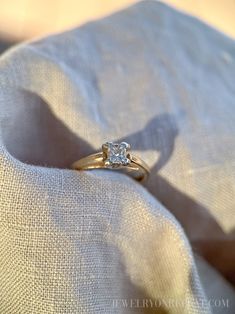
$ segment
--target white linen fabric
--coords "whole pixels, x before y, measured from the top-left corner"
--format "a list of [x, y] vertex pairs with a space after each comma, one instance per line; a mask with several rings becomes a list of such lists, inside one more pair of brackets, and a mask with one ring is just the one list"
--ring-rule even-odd
[[[235, 144], [235, 45], [234, 41], [196, 20], [155, 1], [144, 1], [111, 16], [67, 32], [17, 46], [3, 55], [0, 60], [0, 291], [0, 314], [113, 313], [234, 313], [234, 291], [231, 284], [235, 281], [235, 252], [234, 248]], [[111, 140], [131, 143], [135, 154], [143, 158], [151, 166], [151, 176], [145, 188], [127, 176], [114, 171], [97, 170], [80, 172], [69, 169], [70, 164], [80, 158], [99, 150], [103, 142]], [[194, 257], [194, 252], [201, 256], [199, 263]], [[229, 300], [227, 305], [223, 304], [222, 297]]]

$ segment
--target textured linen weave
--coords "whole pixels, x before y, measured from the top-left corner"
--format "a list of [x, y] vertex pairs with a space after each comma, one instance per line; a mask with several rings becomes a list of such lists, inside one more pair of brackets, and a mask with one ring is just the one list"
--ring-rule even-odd
[[[0, 60], [0, 314], [115, 313], [235, 313], [231, 303], [234, 298], [234, 291], [230, 283], [234, 282], [234, 253], [235, 140], [235, 42], [197, 20], [154, 1], [144, 1], [111, 16], [67, 32], [17, 46], [3, 55]], [[102, 144], [108, 140], [125, 141], [132, 145], [135, 154], [141, 156], [151, 167], [150, 181], [143, 187], [130, 178], [117, 172], [101, 170], [83, 172], [69, 171], [69, 165], [77, 159], [99, 150]], [[223, 297], [229, 299], [229, 308], [209, 306], [209, 299]], [[142, 305], [145, 299], [149, 306]], [[202, 257], [196, 258], [194, 252]]]

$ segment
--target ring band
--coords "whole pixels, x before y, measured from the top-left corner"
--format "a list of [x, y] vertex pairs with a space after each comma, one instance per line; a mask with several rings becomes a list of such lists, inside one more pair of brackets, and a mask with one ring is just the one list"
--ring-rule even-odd
[[102, 151], [88, 156], [74, 162], [71, 166], [72, 169], [79, 170], [105, 169], [120, 170], [125, 173], [132, 176], [136, 180], [142, 182], [146, 180], [149, 174], [149, 168], [145, 162], [139, 158], [130, 154], [130, 145], [125, 142], [118, 143], [108, 142], [102, 145]]

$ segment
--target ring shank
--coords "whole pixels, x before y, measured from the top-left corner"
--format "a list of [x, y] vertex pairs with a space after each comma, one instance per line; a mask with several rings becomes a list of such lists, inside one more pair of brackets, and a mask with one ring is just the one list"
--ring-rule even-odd
[[71, 168], [77, 170], [86, 170], [99, 169], [120, 170], [125, 173], [132, 176], [135, 180], [144, 182], [142, 181], [146, 180], [149, 174], [149, 169], [145, 162], [143, 161], [139, 158], [135, 156], [131, 155], [131, 160], [130, 164], [123, 166], [122, 165], [117, 168], [111, 168], [104, 164], [104, 156], [103, 152], [98, 152], [100, 153], [93, 154], [76, 161], [72, 164]]

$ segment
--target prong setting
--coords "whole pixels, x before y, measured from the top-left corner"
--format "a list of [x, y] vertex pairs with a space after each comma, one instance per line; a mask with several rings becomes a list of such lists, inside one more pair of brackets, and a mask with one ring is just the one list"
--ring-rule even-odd
[[110, 168], [116, 168], [129, 165], [131, 161], [130, 156], [131, 155], [127, 152], [130, 150], [130, 144], [126, 143], [127, 142], [115, 143], [111, 142], [107, 142], [101, 146], [104, 154], [104, 165]]

